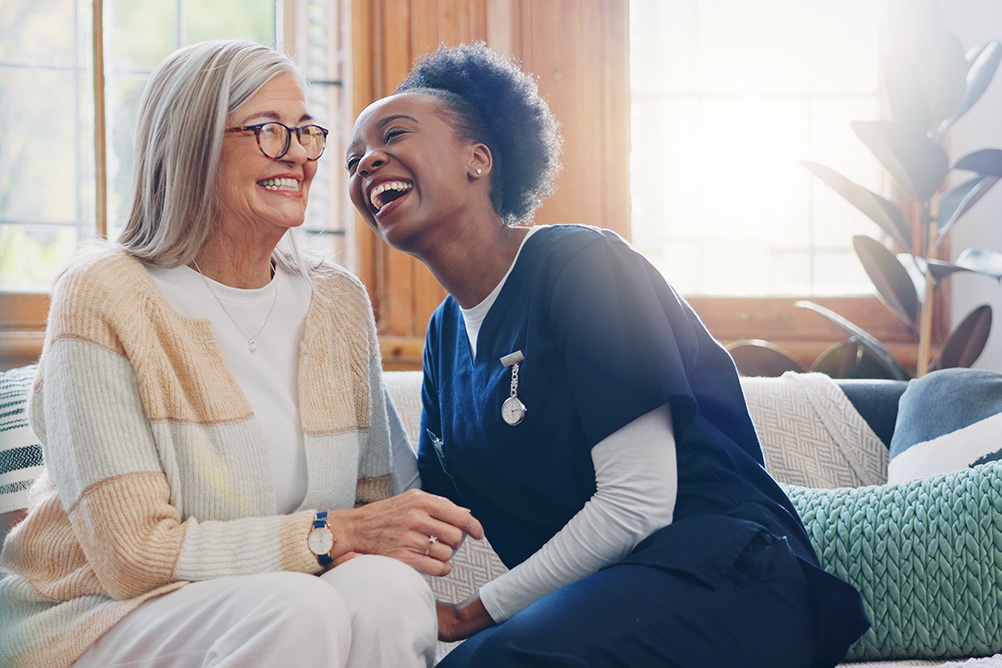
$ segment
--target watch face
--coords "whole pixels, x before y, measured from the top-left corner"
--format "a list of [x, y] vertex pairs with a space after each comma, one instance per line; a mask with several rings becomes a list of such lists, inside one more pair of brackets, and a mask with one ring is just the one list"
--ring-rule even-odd
[[312, 552], [317, 555], [324, 555], [329, 553], [333, 547], [334, 541], [332, 533], [327, 528], [315, 528], [310, 533], [308, 539], [308, 545]]
[[526, 408], [518, 398], [514, 397], [510, 397], [503, 403], [501, 411], [503, 420], [509, 425], [514, 426], [520, 423], [524, 417], [526, 412]]

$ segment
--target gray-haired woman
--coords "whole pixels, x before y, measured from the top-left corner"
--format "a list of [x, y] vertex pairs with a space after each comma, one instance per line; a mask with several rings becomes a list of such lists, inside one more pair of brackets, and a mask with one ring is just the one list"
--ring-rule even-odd
[[339, 267], [303, 261], [287, 231], [303, 223], [308, 192], [328, 135], [306, 112], [303, 81], [290, 59], [267, 47], [239, 40], [197, 44], [170, 55], [152, 75], [140, 108], [132, 210], [118, 244], [82, 255], [64, 272], [53, 289], [47, 336], [30, 405], [31, 422], [44, 446], [46, 469], [33, 490], [27, 519], [13, 530], [4, 545], [0, 591], [0, 664], [40, 666], [278, 665], [294, 656], [299, 665], [423, 666], [432, 662], [437, 631], [433, 598], [420, 573], [443, 576], [464, 533], [480, 538], [483, 530], [464, 508], [418, 490], [414, 458], [383, 387], [375, 329], [369, 302], [359, 281]]

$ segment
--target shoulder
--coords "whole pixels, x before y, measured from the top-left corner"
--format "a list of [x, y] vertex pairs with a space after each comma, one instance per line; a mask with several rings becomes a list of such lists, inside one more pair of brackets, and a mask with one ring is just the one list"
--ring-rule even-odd
[[351, 307], [361, 309], [371, 314], [371, 305], [367, 291], [359, 278], [344, 267], [335, 264], [325, 263], [311, 270], [310, 278], [314, 291], [324, 302], [340, 308]]
[[606, 260], [625, 259], [633, 262], [646, 263], [641, 254], [618, 234], [611, 230], [586, 225], [568, 224], [546, 226], [534, 233], [526, 245], [531, 265], [541, 266], [553, 274], [567, 272], [588, 274], [594, 267], [594, 263]]
[[86, 250], [77, 255], [60, 274], [53, 289], [53, 296], [70, 295], [76, 298], [84, 297], [89, 293], [99, 294], [105, 298], [116, 295], [125, 295], [135, 293], [138, 284], [142, 285], [148, 276], [141, 262], [121, 249], [102, 246]]
[[50, 299], [49, 329], [58, 331], [62, 326], [85, 327], [89, 321], [93, 326], [99, 321], [108, 322], [129, 320], [139, 324], [136, 314], [144, 309], [143, 304], [149, 301], [150, 295], [157, 290], [141, 262], [121, 249], [104, 246], [86, 250], [81, 253], [64, 269], [55, 282]]

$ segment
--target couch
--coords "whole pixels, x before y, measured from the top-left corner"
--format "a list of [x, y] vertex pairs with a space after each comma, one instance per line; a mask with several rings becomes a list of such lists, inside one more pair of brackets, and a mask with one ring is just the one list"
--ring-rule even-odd
[[[1002, 667], [1002, 465], [989, 462], [888, 485], [889, 446], [894, 440], [900, 401], [909, 384], [902, 381], [834, 381], [819, 374], [787, 374], [779, 378], [742, 378], [742, 383], [762, 446], [767, 469], [784, 485], [801, 514], [824, 566], [859, 587], [875, 625], [850, 651], [847, 666], [886, 668], [904, 666]], [[33, 369], [29, 366], [0, 374], [0, 516], [13, 519], [26, 502], [26, 488], [41, 470], [41, 452], [22, 415]], [[437, 598], [460, 602], [505, 569], [486, 541], [466, 541], [453, 558], [454, 569], [446, 578], [428, 578]], [[420, 415], [420, 372], [388, 371], [385, 384], [413, 443], [417, 443]], [[448, 652], [452, 645], [440, 642], [439, 657]]]

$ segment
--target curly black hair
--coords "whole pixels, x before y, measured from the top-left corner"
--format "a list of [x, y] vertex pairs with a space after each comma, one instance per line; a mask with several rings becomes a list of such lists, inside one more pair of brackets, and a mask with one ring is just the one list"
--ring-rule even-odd
[[559, 160], [562, 143], [558, 123], [546, 103], [539, 95], [536, 81], [513, 61], [478, 42], [454, 47], [444, 46], [421, 57], [395, 92], [428, 94], [440, 100], [456, 126], [457, 132], [463, 139], [486, 144], [494, 157], [490, 197], [495, 211], [509, 224], [526, 221], [555, 190], [555, 179], [561, 168]]

